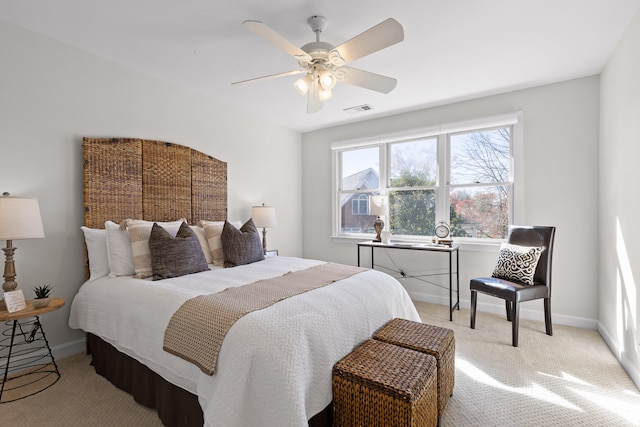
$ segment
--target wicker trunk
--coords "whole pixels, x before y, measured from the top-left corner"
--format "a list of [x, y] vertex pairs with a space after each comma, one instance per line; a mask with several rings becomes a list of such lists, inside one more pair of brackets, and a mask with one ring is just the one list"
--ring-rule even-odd
[[438, 423], [437, 402], [437, 362], [433, 356], [375, 340], [368, 340], [333, 366], [334, 427], [358, 426], [375, 427], [415, 427], [434, 426]]
[[374, 334], [373, 338], [377, 340], [429, 354], [437, 359], [438, 418], [442, 417], [445, 408], [450, 396], [452, 395], [455, 381], [455, 342], [453, 330], [403, 319], [395, 319], [389, 322]]

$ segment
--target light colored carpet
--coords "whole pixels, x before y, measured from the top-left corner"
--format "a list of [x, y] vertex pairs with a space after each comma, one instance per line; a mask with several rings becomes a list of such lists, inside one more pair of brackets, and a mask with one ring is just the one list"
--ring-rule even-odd
[[90, 356], [80, 354], [56, 361], [61, 375], [60, 379], [48, 389], [29, 397], [0, 405], [0, 426], [31, 427], [48, 427], [77, 426], [87, 427], [126, 426], [149, 427], [162, 425], [155, 411], [137, 404], [130, 395], [117, 389], [105, 379], [98, 375], [90, 364]]
[[[496, 315], [478, 312], [475, 330], [469, 329], [469, 310], [455, 311], [453, 323], [448, 321], [447, 307], [416, 302], [423, 322], [453, 329], [456, 337], [456, 384], [442, 420], [442, 426], [640, 426], [640, 393], [596, 331], [554, 325], [554, 337], [547, 336], [541, 322], [521, 320], [519, 348], [511, 347], [510, 323]], [[162, 426], [155, 412], [139, 405], [127, 394], [118, 390], [97, 374], [89, 364], [89, 357], [81, 354], [58, 361], [62, 377], [55, 385], [41, 393], [22, 400], [0, 405], [0, 426], [128, 426], [145, 427]]]
[[469, 310], [455, 311], [453, 323], [448, 321], [448, 307], [417, 302], [417, 306], [423, 322], [454, 329], [456, 341], [456, 383], [442, 420], [444, 426], [640, 426], [640, 392], [596, 331], [557, 325], [553, 326], [553, 336], [546, 335], [544, 323], [520, 319], [519, 348], [511, 347], [511, 324], [505, 317], [483, 312], [477, 313], [475, 330], [469, 328]]

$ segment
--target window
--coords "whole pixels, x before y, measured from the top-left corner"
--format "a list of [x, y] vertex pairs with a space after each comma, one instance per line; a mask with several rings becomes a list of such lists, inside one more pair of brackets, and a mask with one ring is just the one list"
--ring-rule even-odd
[[388, 145], [389, 155], [389, 183], [387, 190], [389, 201], [389, 214], [390, 220], [389, 229], [393, 235], [420, 236], [430, 236], [435, 225], [436, 211], [436, 194], [438, 178], [437, 149], [437, 137], [431, 137], [407, 141], [393, 142]]
[[380, 137], [374, 142], [363, 141], [333, 144], [335, 177], [335, 236], [363, 238], [363, 234], [370, 233], [376, 216], [369, 212], [369, 196], [379, 194], [388, 197], [388, 211], [384, 218], [385, 226], [397, 238], [418, 239], [433, 235], [434, 224], [442, 220], [448, 222], [453, 236], [462, 239], [504, 239], [509, 225], [514, 222], [514, 195], [520, 186], [515, 186], [514, 153], [522, 151], [516, 147], [522, 143], [521, 113], [462, 123], [446, 125], [414, 132], [410, 135]]
[[352, 215], [368, 215], [369, 213], [368, 196], [361, 194], [352, 198]]
[[451, 211], [452, 234], [465, 237], [484, 238], [502, 238], [506, 237], [510, 217], [511, 171], [511, 126], [494, 129], [451, 135], [449, 139], [450, 157], [449, 202]]

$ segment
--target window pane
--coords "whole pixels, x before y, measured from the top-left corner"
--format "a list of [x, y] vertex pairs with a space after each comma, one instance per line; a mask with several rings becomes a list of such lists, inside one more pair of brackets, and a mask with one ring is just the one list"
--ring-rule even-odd
[[379, 147], [372, 147], [370, 148], [357, 149], [342, 152], [342, 169], [341, 173], [342, 179], [342, 190], [378, 189], [380, 172], [379, 167]]
[[453, 236], [481, 238], [506, 238], [509, 221], [509, 185], [500, 186], [490, 186], [458, 188], [452, 190], [450, 194], [451, 211], [450, 223]]
[[377, 193], [377, 189], [376, 192], [360, 194], [343, 194], [341, 198], [340, 227], [342, 233], [373, 233], [373, 224], [376, 218], [376, 215], [369, 215], [369, 196]]
[[510, 149], [510, 128], [500, 128], [492, 130], [452, 135], [450, 139], [451, 168], [450, 179], [450, 184], [493, 183], [503, 183], [509, 181]]
[[398, 188], [402, 187], [425, 186], [432, 186], [436, 184], [437, 164], [437, 138], [424, 139], [399, 143], [390, 144], [390, 186]]
[[367, 195], [362, 194], [355, 196], [351, 199], [352, 207], [352, 215], [369, 215], [369, 199]]
[[429, 236], [433, 235], [433, 230], [435, 223], [435, 190], [427, 189], [429, 190], [417, 190], [395, 191], [390, 192], [389, 197], [390, 223], [390, 229], [393, 235], [406, 235]]

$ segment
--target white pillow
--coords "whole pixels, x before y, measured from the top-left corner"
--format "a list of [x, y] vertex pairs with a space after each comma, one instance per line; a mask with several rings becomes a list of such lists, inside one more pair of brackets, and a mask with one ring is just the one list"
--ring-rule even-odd
[[[203, 228], [208, 244], [209, 249], [211, 253], [212, 263], [216, 266], [224, 266], [224, 255], [221, 236], [225, 221], [208, 221], [202, 220], [197, 224]], [[235, 221], [230, 223], [239, 229], [243, 224], [239, 221]]]
[[131, 244], [128, 234], [124, 231], [120, 230], [120, 225], [112, 221], [105, 221], [108, 261], [110, 272], [109, 277], [126, 276], [130, 276], [135, 274]]
[[107, 246], [106, 233], [106, 229], [94, 229], [83, 226], [80, 227], [83, 232], [88, 255], [90, 276], [88, 281], [92, 281], [109, 275], [110, 271]]
[[204, 229], [198, 226], [194, 226], [190, 226], [190, 227], [198, 239], [208, 265], [209, 264], [213, 264], [213, 259], [211, 253], [204, 230]]
[[[149, 244], [149, 239], [154, 222], [141, 220], [132, 220], [126, 219], [125, 223], [130, 242], [133, 262], [135, 274], [135, 278], [143, 279], [152, 276], [152, 271], [151, 254]], [[157, 224], [166, 230], [174, 239], [182, 223], [187, 221], [184, 219], [181, 220], [169, 222], [157, 222]]]

